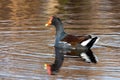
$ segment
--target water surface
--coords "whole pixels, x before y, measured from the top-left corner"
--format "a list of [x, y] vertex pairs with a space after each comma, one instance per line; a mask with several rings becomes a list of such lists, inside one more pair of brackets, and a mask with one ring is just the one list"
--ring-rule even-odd
[[[0, 3], [0, 80], [109, 80], [119, 80], [120, 78], [120, 42], [120, 4], [119, 6], [120, 2], [119, 0], [94, 0], [90, 1], [86, 0], [34, 0], [36, 1], [28, 0], [1, 0]], [[91, 34], [91, 35], [100, 37], [100, 39], [98, 43], [93, 46], [92, 50], [97, 56], [99, 60], [100, 61], [96, 64], [86, 63], [79, 58], [65, 58], [62, 66], [59, 73], [57, 75], [53, 75], [51, 76], [47, 74], [46, 70], [44, 70], [44, 63], [47, 63], [52, 64], [54, 61], [55, 56], [54, 51], [54, 47], [51, 45], [54, 45], [54, 36], [55, 32], [53, 27], [48, 28], [44, 26], [48, 19], [51, 15], [55, 15], [61, 18], [64, 24], [65, 31], [68, 33], [76, 35], [84, 35]]]

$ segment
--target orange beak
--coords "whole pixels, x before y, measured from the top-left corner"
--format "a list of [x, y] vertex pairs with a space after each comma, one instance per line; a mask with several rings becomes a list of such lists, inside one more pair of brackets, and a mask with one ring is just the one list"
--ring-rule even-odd
[[50, 17], [49, 21], [45, 24], [46, 27], [50, 26], [52, 22], [53, 17]]

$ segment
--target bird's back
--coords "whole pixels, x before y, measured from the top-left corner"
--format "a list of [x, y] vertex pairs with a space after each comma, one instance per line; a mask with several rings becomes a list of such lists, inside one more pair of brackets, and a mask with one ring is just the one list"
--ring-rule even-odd
[[71, 35], [67, 35], [60, 41], [63, 41], [69, 43], [73, 46], [75, 46], [80, 43], [81, 43], [86, 40], [91, 38], [91, 36], [87, 35], [89, 36], [77, 36]]

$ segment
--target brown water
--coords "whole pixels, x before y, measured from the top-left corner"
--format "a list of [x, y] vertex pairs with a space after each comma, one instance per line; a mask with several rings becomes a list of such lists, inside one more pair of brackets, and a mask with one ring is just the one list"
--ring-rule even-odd
[[[0, 0], [0, 80], [109, 80], [120, 80], [120, 0]], [[85, 62], [78, 58], [65, 58], [64, 62], [61, 68], [59, 73], [56, 75], [48, 75], [46, 71], [45, 69], [44, 71], [44, 63], [48, 63], [50, 64], [54, 62], [54, 33], [55, 33], [53, 28], [47, 28], [43, 26], [47, 22], [48, 18], [52, 15], [56, 15], [60, 17], [63, 21], [65, 27], [65, 31], [69, 33], [78, 35], [89, 34], [100, 37], [100, 38], [99, 42], [95, 45], [94, 45], [92, 50], [97, 56], [99, 60], [100, 61], [96, 64], [85, 63]]]

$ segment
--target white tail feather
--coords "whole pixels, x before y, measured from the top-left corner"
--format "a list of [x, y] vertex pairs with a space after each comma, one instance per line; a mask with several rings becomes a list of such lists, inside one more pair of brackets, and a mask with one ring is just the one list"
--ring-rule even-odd
[[99, 40], [101, 38], [98, 37], [95, 42], [94, 44], [96, 44]]
[[88, 39], [88, 40], [82, 42], [81, 44], [82, 46], [86, 46], [92, 39]]
[[82, 53], [80, 54], [83, 59], [85, 59], [86, 62], [91, 62], [91, 61], [87, 55], [85, 54], [87, 53]]

